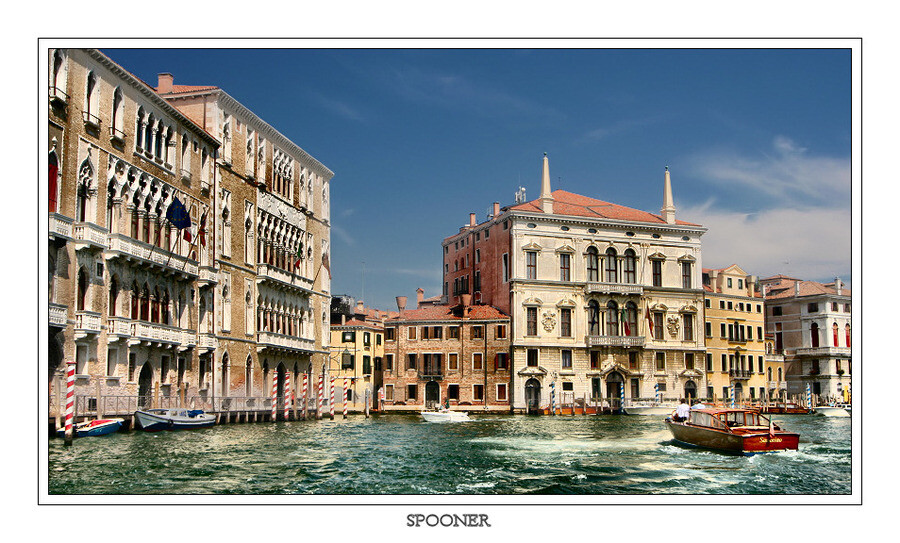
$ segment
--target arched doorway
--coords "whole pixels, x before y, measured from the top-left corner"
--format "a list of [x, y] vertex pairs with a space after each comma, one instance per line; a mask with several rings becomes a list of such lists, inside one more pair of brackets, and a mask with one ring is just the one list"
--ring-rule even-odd
[[689, 404], [693, 400], [697, 398], [697, 386], [692, 380], [688, 380], [684, 386], [684, 394]]
[[425, 388], [425, 407], [428, 409], [432, 409], [439, 405], [440, 401], [440, 387], [437, 381], [431, 380], [426, 383]]
[[525, 393], [526, 409], [528, 414], [534, 414], [539, 413], [541, 396], [541, 384], [536, 378], [530, 378], [525, 384]]
[[624, 386], [624, 378], [619, 372], [611, 372], [606, 378], [606, 395], [610, 403], [610, 407], [617, 408], [621, 408], [621, 400], [623, 396]]
[[145, 409], [150, 407], [152, 398], [153, 370], [151, 363], [148, 361], [143, 364], [138, 381], [138, 408]]
[[738, 382], [733, 385], [734, 389], [734, 394], [735, 402], [739, 404], [742, 400], [743, 394], [743, 388], [742, 383]]
[[284, 404], [285, 392], [285, 379], [286, 369], [283, 363], [279, 363], [276, 369], [276, 394], [278, 410], [280, 411]]

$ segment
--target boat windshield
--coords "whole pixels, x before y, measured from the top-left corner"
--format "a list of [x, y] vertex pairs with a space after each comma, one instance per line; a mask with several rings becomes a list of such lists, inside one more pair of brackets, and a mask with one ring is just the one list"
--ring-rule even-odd
[[690, 418], [689, 422], [692, 424], [712, 428], [718, 428], [725, 429], [725, 424], [717, 418], [708, 413], [697, 411], [692, 411], [690, 414]]
[[770, 421], [758, 413], [754, 412], [732, 411], [723, 414], [722, 418], [728, 427], [743, 426], [768, 426]]

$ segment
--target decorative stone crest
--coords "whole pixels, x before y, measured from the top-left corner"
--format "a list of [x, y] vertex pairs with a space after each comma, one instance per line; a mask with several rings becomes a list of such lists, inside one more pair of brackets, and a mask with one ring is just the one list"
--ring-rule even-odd
[[678, 333], [680, 325], [678, 317], [674, 316], [667, 317], [667, 324], [666, 326], [669, 333], [672, 337], [676, 337]]
[[556, 324], [555, 313], [550, 311], [548, 311], [543, 313], [543, 317], [542, 322], [543, 327], [546, 332], [550, 332], [554, 329]]

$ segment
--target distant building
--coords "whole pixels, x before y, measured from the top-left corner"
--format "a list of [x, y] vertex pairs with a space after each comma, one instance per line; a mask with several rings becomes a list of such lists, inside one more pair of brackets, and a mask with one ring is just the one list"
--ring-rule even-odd
[[685, 395], [697, 397], [705, 391], [704, 336], [699, 328], [703, 310], [700, 238], [706, 230], [702, 226], [676, 219], [669, 171], [665, 172], [663, 207], [658, 215], [563, 191], [551, 191], [548, 158], [544, 157], [540, 198], [503, 208], [496, 202], [488, 219], [478, 224], [473, 213], [467, 225], [442, 241], [444, 295], [449, 304], [456, 305], [467, 294], [477, 303], [489, 304], [509, 314], [512, 323], [513, 407], [519, 411], [549, 406], [551, 384], [558, 402], [609, 400], [617, 406], [624, 390], [626, 399], [654, 398], [657, 388], [663, 397], [672, 399]]
[[[384, 350], [384, 331], [383, 322], [388, 313], [365, 308], [363, 301], [358, 301], [349, 316], [345, 314], [332, 314], [329, 378], [335, 378], [336, 391], [344, 390], [348, 404], [348, 412], [361, 412], [365, 410], [367, 400], [371, 409], [375, 406], [375, 393], [381, 387]], [[336, 397], [335, 410], [343, 410], [343, 399]], [[347, 389], [343, 389], [345, 380], [349, 385]]]
[[851, 293], [839, 278], [828, 284], [802, 280], [782, 275], [778, 275], [761, 280], [765, 300], [767, 333], [772, 333], [774, 340], [774, 354], [784, 354], [788, 395], [804, 395], [808, 384], [812, 394], [825, 398], [843, 398], [851, 382], [852, 370], [851, 341]]
[[383, 369], [384, 411], [415, 411], [447, 404], [453, 409], [470, 411], [481, 410], [509, 412], [511, 405], [510, 389], [511, 369], [509, 350], [509, 317], [498, 309], [483, 305], [469, 305], [467, 296], [458, 306], [427, 306], [413, 310], [405, 310], [406, 298], [401, 296], [398, 300], [399, 315], [386, 320], [384, 325], [385, 339]]
[[748, 274], [736, 264], [722, 269], [703, 269], [703, 280], [705, 295], [705, 319], [707, 390], [704, 396], [713, 400], [729, 400], [732, 386], [736, 402], [781, 398], [783, 391], [769, 377], [773, 371], [766, 358], [764, 323], [764, 305], [757, 278]]

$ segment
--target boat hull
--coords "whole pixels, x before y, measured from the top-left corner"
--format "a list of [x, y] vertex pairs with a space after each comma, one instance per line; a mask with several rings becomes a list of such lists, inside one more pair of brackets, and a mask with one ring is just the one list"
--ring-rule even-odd
[[466, 412], [456, 412], [452, 411], [446, 412], [432, 412], [424, 411], [420, 413], [426, 422], [462, 422], [470, 420]]
[[174, 416], [162, 413], [156, 413], [145, 411], [136, 411], [135, 415], [138, 425], [142, 430], [150, 432], [168, 430], [184, 430], [197, 429], [209, 427], [215, 425], [215, 417], [207, 414], [201, 414], [194, 417], [188, 417]]
[[666, 424], [675, 440], [691, 446], [722, 451], [735, 454], [750, 455], [767, 452], [798, 449], [799, 441], [799, 434], [778, 431], [773, 434], [765, 431], [759, 432], [733, 433], [682, 423], [674, 422], [667, 420]]
[[[119, 430], [125, 420], [119, 418], [114, 419], [103, 419], [80, 423], [73, 428], [73, 434], [77, 437], [94, 437], [111, 434]], [[65, 428], [62, 428], [57, 431], [57, 435], [61, 437], [65, 437]]]
[[851, 416], [850, 412], [846, 409], [842, 407], [830, 406], [820, 406], [816, 407], [814, 411], [817, 415], [829, 417], [849, 417]]
[[623, 408], [624, 414], [629, 415], [654, 416], [666, 416], [672, 414], [676, 407], [658, 406], [627, 406]]

